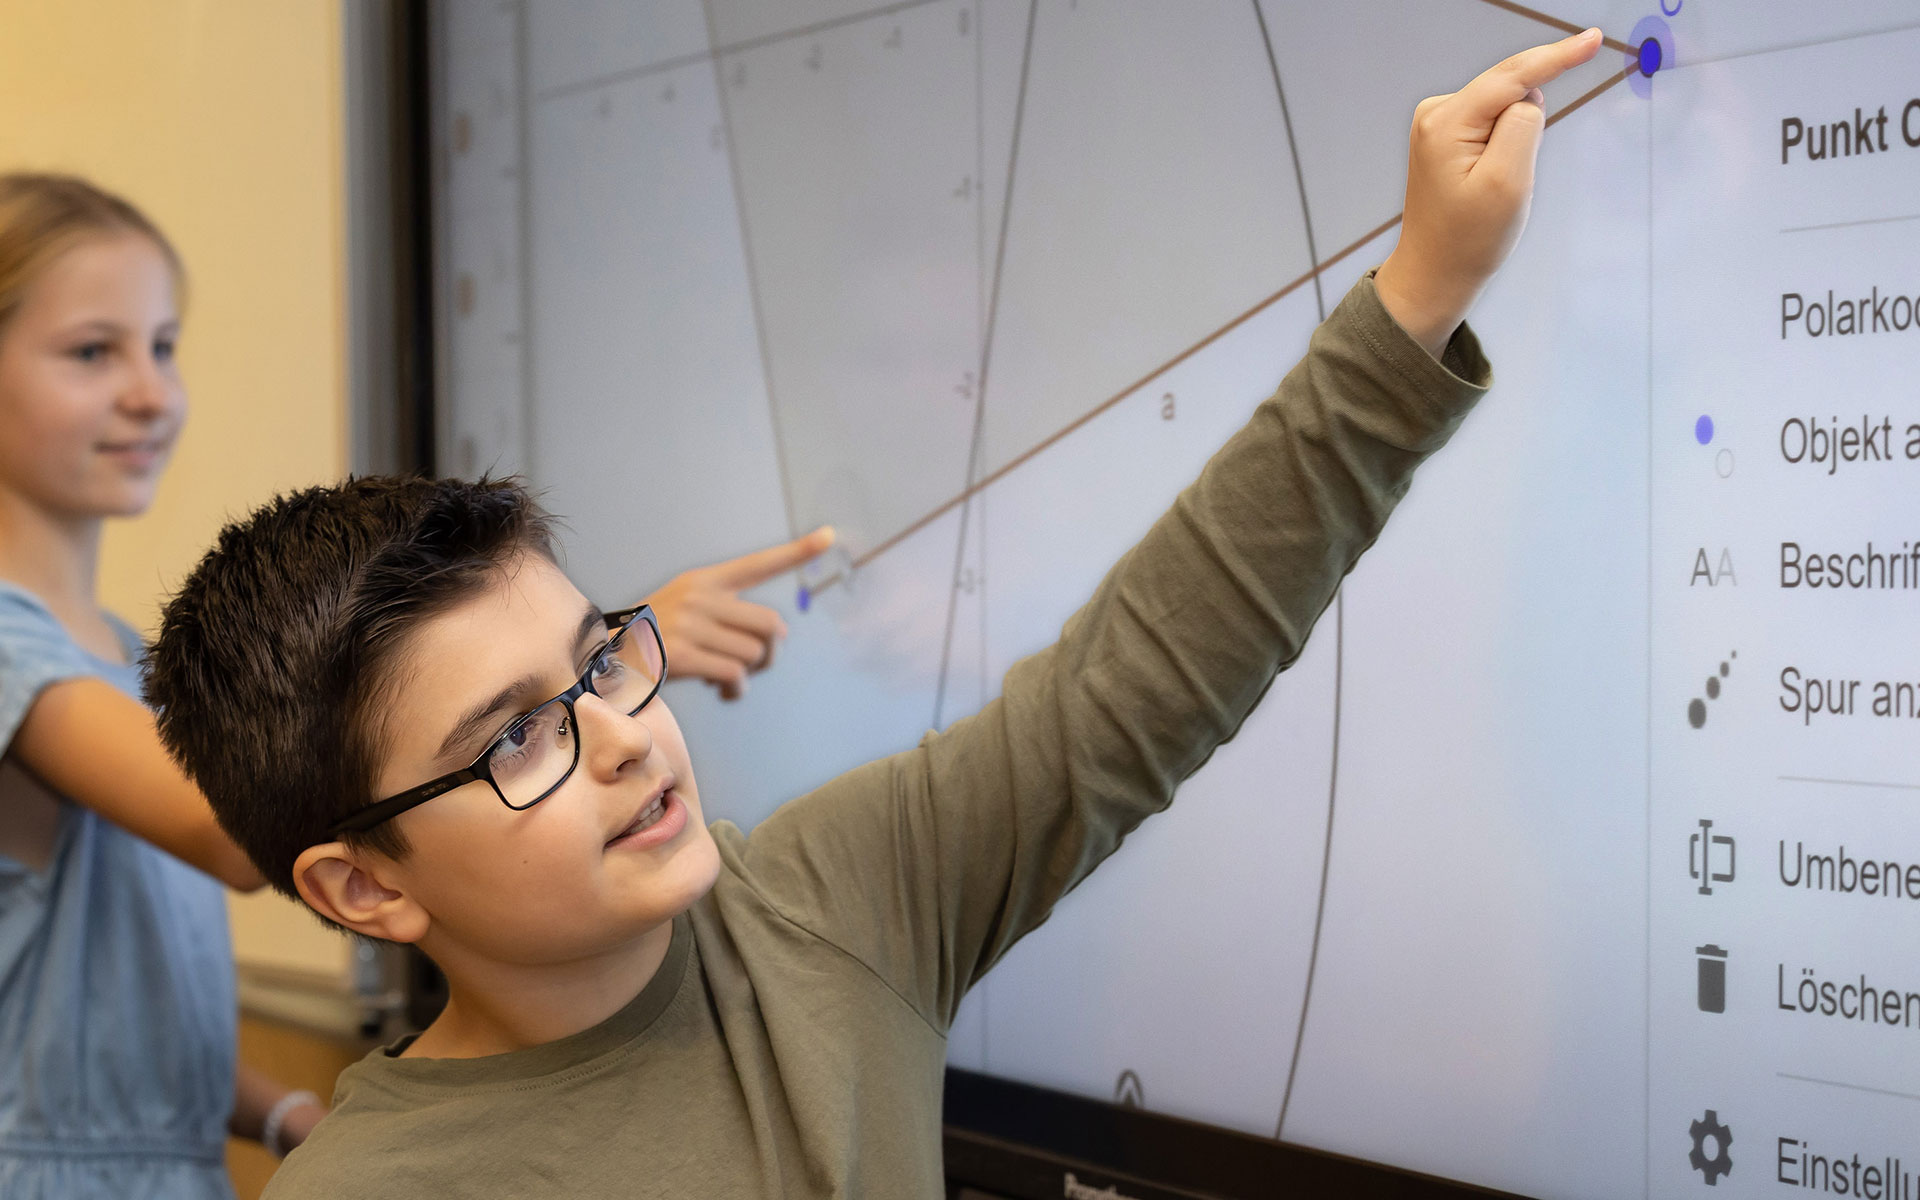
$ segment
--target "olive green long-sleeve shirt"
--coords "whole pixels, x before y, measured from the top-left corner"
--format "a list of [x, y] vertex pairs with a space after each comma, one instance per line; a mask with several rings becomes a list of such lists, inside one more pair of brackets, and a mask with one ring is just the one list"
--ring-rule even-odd
[[1105, 580], [1052, 646], [1013, 666], [996, 701], [911, 750], [861, 767], [786, 805], [747, 835], [725, 821], [713, 826], [723, 865], [716, 887], [676, 922], [670, 952], [655, 978], [620, 1012], [589, 1030], [534, 1049], [466, 1061], [402, 1058], [379, 1050], [341, 1075], [333, 1112], [274, 1178], [270, 1198], [548, 1197], [943, 1197], [940, 1125], [946, 1034], [964, 992], [1213, 753], [1296, 655], [1348, 569], [1376, 537], [1419, 462], [1444, 442], [1489, 381], [1477, 344], [1464, 328], [1438, 363], [1392, 321], [1364, 279], [1315, 335], [1309, 353]]

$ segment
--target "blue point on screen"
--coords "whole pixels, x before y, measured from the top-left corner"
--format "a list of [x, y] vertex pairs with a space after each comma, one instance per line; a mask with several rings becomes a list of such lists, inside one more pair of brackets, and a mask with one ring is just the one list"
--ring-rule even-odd
[[1659, 70], [1662, 59], [1662, 51], [1659, 41], [1653, 37], [1649, 37], [1640, 43], [1637, 59], [1639, 70], [1643, 76], [1651, 77]]
[[1695, 438], [1700, 445], [1707, 445], [1712, 441], [1714, 433], [1714, 425], [1710, 416], [1702, 415], [1697, 420], [1694, 429]]
[[796, 600], [798, 610], [803, 614], [809, 610], [812, 597], [810, 589], [803, 585], [798, 590]]
[[1643, 99], [1651, 98], [1652, 79], [1656, 72], [1673, 65], [1675, 60], [1671, 29], [1661, 16], [1649, 15], [1638, 21], [1625, 42], [1633, 48], [1624, 55], [1630, 90]]

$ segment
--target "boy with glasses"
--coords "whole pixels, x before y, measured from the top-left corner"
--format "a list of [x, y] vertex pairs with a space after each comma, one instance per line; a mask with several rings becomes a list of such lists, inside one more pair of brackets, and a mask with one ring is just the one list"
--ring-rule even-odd
[[1596, 52], [1595, 31], [1512, 57], [1452, 96], [1424, 102], [1415, 121], [1404, 232], [1392, 255], [1318, 330], [1308, 355], [1067, 625], [1058, 644], [1012, 667], [997, 700], [910, 751], [864, 766], [783, 807], [751, 833], [704, 821], [686, 744], [657, 691], [667, 665], [647, 610], [601, 613], [557, 567], [545, 517], [513, 483], [367, 479], [284, 497], [228, 529], [168, 608], [147, 672], [163, 735], [268, 880], [344, 929], [422, 947], [448, 975], [448, 1008], [426, 1031], [372, 1054], [341, 1077], [333, 1111], [275, 1178], [274, 1196], [941, 1196], [940, 1109], [946, 1031], [966, 990], [1232, 734], [1307, 632], [1405, 489], [1418, 462], [1441, 445], [1486, 385], [1487, 367], [1461, 320], [1524, 224], [1543, 119], [1538, 87]]

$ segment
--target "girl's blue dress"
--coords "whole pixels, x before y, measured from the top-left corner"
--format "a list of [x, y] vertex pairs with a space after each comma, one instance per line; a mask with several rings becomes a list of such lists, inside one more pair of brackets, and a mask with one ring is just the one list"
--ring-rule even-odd
[[[232, 1200], [223, 1150], [234, 1088], [236, 999], [223, 889], [219, 883], [86, 810], [63, 801], [53, 857], [43, 872], [0, 854], [0, 1197], [15, 1200], [153, 1197], [171, 1200]], [[35, 698], [48, 684], [82, 675], [103, 678], [138, 698], [138, 668], [99, 659], [76, 645], [36, 597], [0, 582], [0, 743], [9, 745]], [[137, 635], [116, 620], [129, 660], [143, 650]]]

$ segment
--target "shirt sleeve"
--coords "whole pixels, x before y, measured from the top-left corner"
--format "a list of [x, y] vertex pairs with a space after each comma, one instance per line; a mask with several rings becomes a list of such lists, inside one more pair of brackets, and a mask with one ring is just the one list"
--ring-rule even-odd
[[98, 674], [98, 668], [74, 642], [57, 620], [37, 601], [15, 589], [0, 587], [0, 752], [9, 747], [31, 708], [44, 688], [66, 679]]
[[1373, 543], [1420, 461], [1444, 443], [1491, 379], [1475, 338], [1464, 326], [1437, 362], [1386, 314], [1369, 277], [1362, 280], [1314, 335], [1307, 355], [1133, 549], [1122, 557], [1052, 646], [1012, 666], [995, 701], [910, 751], [864, 766], [791, 803], [761, 823], [739, 853], [738, 870], [787, 919], [861, 961], [942, 1032], [967, 989], [1147, 816], [1169, 805], [1176, 787], [1234, 733], [1279, 672], [1298, 657], [1315, 622], [1360, 554]]

